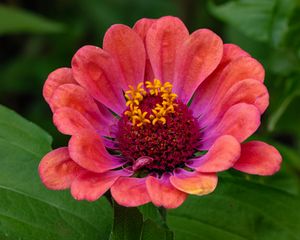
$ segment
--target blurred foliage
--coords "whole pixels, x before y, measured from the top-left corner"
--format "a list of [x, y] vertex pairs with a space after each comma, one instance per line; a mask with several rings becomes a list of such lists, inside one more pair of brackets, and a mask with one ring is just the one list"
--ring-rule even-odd
[[[55, 0], [51, 1], [33, 0], [5, 0], [0, 8], [0, 103], [11, 108], [48, 131], [54, 138], [54, 147], [66, 144], [67, 138], [62, 136], [53, 126], [51, 111], [42, 98], [42, 86], [49, 73], [58, 67], [69, 66], [73, 55], [82, 46], [87, 44], [100, 45], [107, 28], [112, 24], [120, 23], [132, 26], [139, 19], [144, 17], [155, 18], [165, 15], [174, 15], [180, 17], [191, 31], [203, 27], [212, 29], [226, 42], [236, 43], [260, 61], [266, 69], [266, 84], [270, 93], [270, 107], [264, 115], [261, 128], [253, 138], [265, 140], [277, 146], [285, 159], [282, 170], [273, 177], [265, 178], [251, 176], [231, 171], [221, 179], [220, 188], [217, 193], [202, 200], [193, 198], [181, 208], [171, 212], [168, 222], [180, 239], [198, 239], [202, 233], [205, 239], [223, 239], [225, 232], [230, 239], [300, 239], [299, 234], [292, 222], [299, 223], [299, 217], [292, 209], [299, 209], [300, 163], [300, 5], [299, 0], [150, 0], [72, 0]], [[146, 223], [143, 239], [151, 239], [146, 229], [155, 229], [164, 234], [156, 209], [147, 206], [140, 209]], [[225, 220], [227, 225], [236, 223], [232, 222], [232, 214], [237, 217], [236, 221], [241, 224], [237, 227], [223, 226]], [[48, 211], [59, 219], [55, 212], [56, 201], [53, 206], [48, 206]], [[21, 204], [25, 195], [16, 196], [20, 208], [26, 206]], [[5, 192], [7, 207], [9, 208], [11, 193]], [[215, 205], [220, 212], [219, 219], [212, 210]], [[36, 163], [30, 163], [29, 172], [36, 168]], [[10, 178], [3, 176], [3, 169], [1, 184]], [[10, 182], [12, 188], [19, 186], [17, 182]], [[193, 228], [197, 230], [194, 234], [186, 235]], [[181, 222], [188, 220], [189, 224], [182, 227]], [[22, 215], [12, 208], [11, 213]], [[6, 239], [0, 230], [0, 239]], [[26, 186], [23, 190], [27, 193], [30, 188]], [[50, 196], [43, 192], [45, 200]], [[66, 204], [71, 200], [64, 196]], [[262, 228], [270, 228], [269, 234]], [[271, 205], [264, 210], [264, 204]], [[192, 218], [196, 211], [198, 216]], [[243, 184], [237, 183], [239, 178]], [[75, 206], [73, 201], [69, 206]], [[26, 229], [20, 229], [27, 234]], [[11, 164], [18, 164], [14, 160]], [[229, 198], [234, 195], [236, 199]], [[8, 149], [6, 154], [11, 154]], [[102, 204], [107, 204], [104, 199]], [[32, 217], [36, 212], [32, 211]], [[85, 221], [97, 221], [94, 219]], [[267, 192], [271, 197], [266, 196]]]
[[[27, 13], [26, 11], [15, 8], [4, 6], [0, 6], [0, 22], [3, 22], [0, 26], [0, 35], [7, 34], [17, 33], [15, 34], [23, 33], [54, 33], [63, 31], [61, 25], [48, 20], [46, 20], [33, 14]], [[9, 24], [7, 24], [6, 19], [10, 19]]]

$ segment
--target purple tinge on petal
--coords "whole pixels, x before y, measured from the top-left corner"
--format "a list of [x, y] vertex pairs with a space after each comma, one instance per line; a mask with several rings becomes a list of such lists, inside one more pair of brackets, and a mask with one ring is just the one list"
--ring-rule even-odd
[[205, 118], [205, 113], [209, 113], [211, 109], [210, 108], [211, 102], [215, 101], [216, 98], [220, 99], [224, 98], [226, 94], [233, 85], [240, 81], [247, 79], [254, 79], [262, 82], [264, 81], [265, 73], [263, 66], [255, 59], [250, 57], [241, 57], [232, 61], [224, 68], [219, 76], [219, 80], [217, 80], [215, 86], [214, 84], [215, 91], [210, 103], [207, 106], [205, 110], [201, 117]]
[[240, 143], [233, 137], [229, 135], [224, 135], [216, 139], [216, 140], [207, 153], [203, 156], [197, 159], [192, 160], [190, 164], [186, 164], [192, 168], [199, 172], [218, 172], [226, 170], [232, 167], [239, 158], [241, 150], [240, 149]]
[[[113, 119], [112, 114], [104, 111], [104, 107], [100, 108], [101, 105], [97, 105], [93, 98], [89, 94], [85, 89], [78, 85], [72, 84], [64, 84], [57, 88], [52, 97], [50, 101], [54, 112], [61, 108], [66, 108], [64, 107], [70, 108], [76, 111], [90, 123], [93, 127], [95, 129], [99, 132], [104, 135], [108, 135], [107, 126], [112, 123]], [[111, 114], [110, 118], [106, 115]]]
[[212, 125], [218, 118], [222, 117], [227, 110], [232, 106], [239, 103], [244, 103], [251, 104], [257, 107], [261, 115], [265, 111], [269, 103], [269, 96], [268, 91], [264, 84], [257, 80], [253, 79], [246, 79], [236, 83], [228, 90], [224, 96], [216, 97], [211, 103], [209, 107], [210, 111], [205, 114], [205, 116], [201, 117], [201, 122], [203, 126]]
[[103, 137], [102, 139], [105, 146], [107, 148], [114, 150], [118, 150], [119, 148], [119, 143], [117, 141]]
[[224, 54], [220, 64], [214, 72], [199, 86], [194, 95], [193, 100], [190, 107], [194, 112], [194, 116], [197, 117], [201, 116], [205, 119], [206, 113], [210, 113], [211, 109], [210, 106], [212, 101], [216, 98], [222, 99], [231, 86], [232, 86], [239, 81], [246, 79], [255, 79], [262, 82], [263, 81], [265, 72], [261, 64], [256, 60], [252, 58], [244, 51], [239, 48], [234, 47], [230, 47], [225, 44], [224, 47]]
[[243, 142], [245, 140], [256, 131], [260, 124], [260, 113], [256, 107], [252, 105], [244, 103], [240, 103], [233, 106], [226, 112], [222, 118], [217, 121], [213, 126], [206, 127], [203, 131], [203, 137], [202, 141], [201, 150], [205, 150], [210, 148], [210, 147], [219, 136], [226, 135], [231, 135], [235, 137], [239, 142]]
[[105, 148], [103, 141], [100, 136], [92, 132], [83, 132], [78, 135], [73, 135], [69, 142], [69, 150], [71, 158], [78, 164], [84, 168], [92, 172], [101, 173], [105, 172], [109, 170], [114, 169], [123, 165], [124, 165], [124, 162], [116, 157], [109, 154]]

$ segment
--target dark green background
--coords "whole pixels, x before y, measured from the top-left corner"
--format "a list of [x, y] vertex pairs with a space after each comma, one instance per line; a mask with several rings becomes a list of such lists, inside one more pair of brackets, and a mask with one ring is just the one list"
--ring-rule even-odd
[[[223, 1], [169, 0], [89, 0], [81, 1], [56, 0], [48, 1], [6, 0], [0, 6], [0, 103], [12, 109], [43, 128], [54, 137], [53, 147], [65, 145], [67, 140], [52, 125], [52, 113], [42, 97], [42, 87], [48, 74], [58, 67], [69, 66], [72, 56], [81, 46], [89, 44], [101, 46], [105, 31], [111, 24], [120, 23], [132, 26], [139, 19], [144, 17], [155, 18], [166, 15], [180, 16], [191, 32], [199, 28], [209, 28], [221, 36], [225, 43], [236, 43], [246, 50], [263, 64], [266, 70], [266, 84], [270, 93], [270, 106], [263, 116], [262, 125], [257, 133], [251, 138], [265, 140], [279, 148], [284, 160], [282, 170], [273, 177], [264, 178], [246, 175], [233, 171], [222, 175], [218, 190], [210, 196], [201, 198], [192, 198], [180, 208], [169, 213], [168, 223], [175, 232], [178, 239], [300, 239], [300, 203], [299, 199], [300, 155], [300, 2], [296, 0], [255, 0]], [[14, 176], [14, 166], [18, 164], [18, 158], [7, 164], [1, 162], [0, 185], [19, 186], [22, 177], [10, 181]], [[25, 239], [40, 239], [35, 235], [26, 235], [20, 226], [15, 228], [16, 235], [10, 238], [6, 236], [0, 215], [0, 239], [17, 239], [25, 234]], [[14, 156], [5, 142], [1, 146], [2, 132], [8, 133], [2, 129], [0, 133], [0, 138], [1, 158], [9, 159]], [[25, 188], [19, 187], [20, 191], [35, 195], [42, 191], [43, 198], [48, 199], [54, 192]], [[35, 169], [39, 160], [46, 150], [41, 150], [35, 157], [37, 162], [31, 165], [33, 181], [39, 181]], [[16, 197], [11, 203], [23, 209], [24, 199]], [[81, 212], [88, 206], [90, 212], [99, 205], [80, 205]], [[151, 223], [147, 222], [147, 229], [159, 229]], [[69, 199], [67, 192], [61, 199], [67, 198], [75, 207], [77, 203]], [[72, 235], [65, 234], [63, 239], [72, 239]], [[5, 199], [5, 194], [0, 192], [0, 198]], [[106, 209], [107, 215], [112, 214], [110, 209]], [[155, 220], [152, 211], [150, 219]], [[20, 123], [20, 128], [28, 126]], [[51, 235], [46, 239], [56, 239]], [[93, 219], [93, 225], [99, 220]], [[13, 173], [7, 174], [8, 168]], [[17, 216], [22, 212], [16, 210]], [[73, 216], [70, 221], [75, 221]]]

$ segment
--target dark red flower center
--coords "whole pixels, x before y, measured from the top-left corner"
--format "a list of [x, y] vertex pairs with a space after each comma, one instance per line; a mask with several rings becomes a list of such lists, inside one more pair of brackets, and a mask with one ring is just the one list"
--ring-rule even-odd
[[[192, 157], [197, 150], [201, 136], [198, 121], [193, 117], [192, 113], [185, 104], [175, 99], [174, 104], [174, 111], [169, 113], [165, 116], [166, 122], [145, 123], [141, 126], [133, 125], [129, 116], [124, 113], [130, 109], [126, 109], [118, 123], [117, 139], [119, 143], [119, 148], [123, 156], [128, 160], [128, 164], [131, 165], [136, 172], [146, 172], [148, 173], [155, 172], [159, 174], [170, 171], [178, 167], [184, 167], [185, 162]], [[147, 94], [140, 103], [139, 108], [144, 112], [149, 113], [157, 104], [161, 104], [162, 98], [159, 96]]]

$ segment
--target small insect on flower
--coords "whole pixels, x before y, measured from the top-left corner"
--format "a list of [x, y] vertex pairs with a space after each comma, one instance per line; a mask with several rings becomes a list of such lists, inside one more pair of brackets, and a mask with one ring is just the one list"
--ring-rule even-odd
[[261, 64], [246, 52], [234, 44], [224, 44], [218, 35], [207, 29], [200, 29], [190, 34], [184, 24], [176, 17], [167, 16], [157, 19], [141, 19], [132, 28], [119, 24], [111, 26], [105, 34], [102, 48], [94, 46], [85, 46], [79, 49], [72, 60], [71, 68], [60, 68], [50, 74], [44, 86], [43, 95], [53, 111], [53, 121], [59, 131], [71, 136], [68, 146], [53, 150], [44, 157], [39, 166], [39, 174], [44, 184], [50, 189], [58, 190], [70, 188], [74, 199], [81, 200], [95, 201], [109, 190], [116, 202], [124, 206], [138, 206], [151, 202], [157, 206], [168, 208], [176, 208], [184, 202], [188, 194], [203, 195], [213, 192], [217, 185], [217, 173], [232, 168], [250, 174], [271, 175], [278, 171], [282, 160], [278, 151], [273, 147], [261, 141], [243, 142], [256, 131], [260, 124], [260, 118], [268, 106], [269, 96], [264, 83], [264, 70]]

